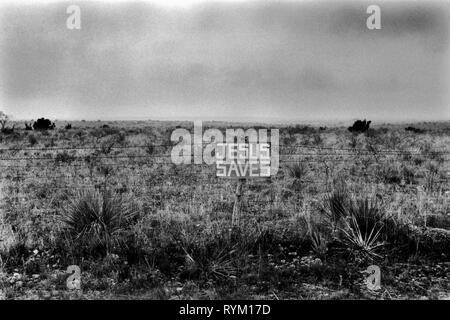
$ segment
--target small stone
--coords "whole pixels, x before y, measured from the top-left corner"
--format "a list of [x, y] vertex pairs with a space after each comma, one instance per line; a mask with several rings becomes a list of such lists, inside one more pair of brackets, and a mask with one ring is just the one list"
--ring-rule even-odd
[[16, 284], [17, 287], [19, 288], [23, 286], [23, 282], [21, 281], [17, 281]]

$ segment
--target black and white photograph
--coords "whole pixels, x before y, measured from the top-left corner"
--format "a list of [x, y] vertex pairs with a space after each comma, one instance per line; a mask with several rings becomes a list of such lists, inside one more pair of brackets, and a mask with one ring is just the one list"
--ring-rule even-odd
[[[175, 300], [178, 320], [186, 316], [204, 318], [258, 315], [271, 320], [277, 300], [450, 300], [450, 2], [446, 0], [340, 0], [32, 0], [14, 1], [0, 1], [0, 300]], [[215, 307], [202, 306], [201, 301], [240, 301]]]

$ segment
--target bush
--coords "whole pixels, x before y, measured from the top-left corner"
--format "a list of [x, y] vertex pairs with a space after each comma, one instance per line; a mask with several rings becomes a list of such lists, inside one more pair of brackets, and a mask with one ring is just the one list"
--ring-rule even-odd
[[304, 180], [308, 173], [308, 169], [307, 165], [303, 162], [297, 162], [299, 163], [295, 163], [287, 168], [288, 175], [296, 181], [299, 181]]
[[311, 243], [313, 252], [321, 258], [325, 259], [328, 249], [328, 245], [327, 240], [321, 232], [317, 231], [313, 231], [310, 236], [311, 238]]
[[121, 247], [126, 232], [132, 224], [136, 216], [136, 210], [126, 203], [123, 198], [108, 191], [89, 191], [83, 190], [74, 195], [62, 217], [64, 234], [70, 245], [83, 253], [106, 255]]
[[38, 141], [36, 137], [32, 134], [28, 136], [28, 140], [31, 146], [33, 146], [38, 143]]
[[63, 151], [65, 152], [58, 153], [55, 158], [56, 163], [57, 162], [70, 163], [74, 161], [76, 157], [72, 155], [70, 155], [67, 151]]
[[410, 131], [416, 133], [425, 133], [426, 131], [427, 130], [417, 128], [410, 126], [408, 127], [407, 128], [406, 126], [405, 131]]
[[414, 168], [406, 165], [404, 165], [402, 169], [402, 175], [404, 180], [406, 184], [415, 184], [416, 182], [415, 176], [415, 172]]
[[385, 244], [378, 241], [380, 237], [383, 226], [384, 216], [376, 200], [367, 197], [365, 198], [350, 202], [349, 213], [349, 218], [344, 220], [345, 222], [345, 227], [340, 229], [344, 235], [344, 239], [351, 249], [355, 249], [359, 253], [363, 254], [363, 257], [370, 258], [380, 257], [375, 250]]
[[12, 134], [14, 133], [15, 125], [12, 126], [14, 127], [6, 127], [1, 129], [1, 132], [5, 134]]
[[415, 240], [411, 237], [410, 228], [405, 224], [400, 222], [392, 216], [386, 215], [378, 201], [368, 196], [353, 200], [344, 185], [334, 189], [332, 193], [326, 196], [324, 207], [328, 220], [339, 239], [343, 240], [343, 242], [351, 252], [358, 254], [360, 258], [367, 258], [372, 259], [380, 256], [376, 251], [382, 246], [388, 245], [396, 250], [409, 252], [412, 247]]
[[402, 176], [403, 176], [402, 172], [399, 167], [399, 166], [392, 164], [388, 164], [386, 165], [380, 166], [378, 169], [378, 178], [379, 178], [381, 182], [388, 184], [400, 184], [402, 181]]
[[328, 194], [325, 198], [324, 208], [328, 219], [331, 223], [334, 230], [342, 219], [348, 216], [348, 210], [350, 203], [350, 195], [345, 186], [340, 186], [342, 187], [335, 188], [332, 193]]
[[349, 130], [349, 131], [353, 133], [361, 133], [366, 132], [370, 129], [369, 128], [371, 121], [367, 121], [364, 119], [363, 121], [359, 120], [355, 121], [353, 125], [347, 129]]
[[55, 124], [53, 123], [48, 119], [43, 118], [39, 118], [38, 120], [33, 123], [33, 129], [36, 130], [51, 130], [55, 128]]

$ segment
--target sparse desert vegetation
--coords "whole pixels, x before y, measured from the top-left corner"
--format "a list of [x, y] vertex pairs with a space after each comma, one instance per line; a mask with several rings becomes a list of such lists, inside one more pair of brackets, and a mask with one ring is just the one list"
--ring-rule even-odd
[[[450, 299], [450, 204], [449, 163], [450, 123], [413, 124], [414, 131], [399, 125], [375, 126], [364, 123], [353, 131], [343, 127], [280, 126], [280, 172], [269, 180], [249, 180], [243, 183], [238, 225], [231, 222], [235, 198], [236, 180], [215, 178], [215, 166], [201, 165], [173, 165], [170, 160], [170, 134], [177, 127], [192, 128], [192, 123], [158, 122], [82, 122], [56, 125], [45, 118], [31, 131], [31, 125], [8, 134], [0, 134], [1, 196], [0, 229], [0, 294], [2, 298], [97, 298], [208, 299], [231, 298], [294, 299], [406, 299], [417, 298]], [[373, 263], [381, 268], [381, 290], [373, 292], [365, 288], [363, 271]], [[69, 265], [78, 265], [81, 269], [82, 293], [66, 289], [66, 270]], [[209, 127], [225, 128], [228, 124], [210, 122]]]

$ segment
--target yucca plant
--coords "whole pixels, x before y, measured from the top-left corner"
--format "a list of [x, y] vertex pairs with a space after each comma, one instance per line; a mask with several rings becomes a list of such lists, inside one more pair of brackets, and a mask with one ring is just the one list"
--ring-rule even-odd
[[349, 217], [343, 220], [345, 226], [339, 229], [343, 232], [346, 241], [351, 247], [361, 252], [365, 256], [372, 259], [381, 256], [375, 251], [385, 244], [379, 241], [382, 229], [384, 226], [384, 215], [380, 209], [377, 201], [366, 198], [352, 202], [349, 211]]
[[235, 265], [234, 260], [230, 257], [235, 250], [227, 251], [223, 249], [212, 256], [207, 267], [208, 273], [213, 277], [217, 279], [223, 279], [223, 280], [232, 278], [237, 276], [238, 270]]
[[198, 270], [207, 278], [213, 278], [217, 280], [228, 280], [237, 276], [238, 269], [235, 265], [235, 261], [232, 256], [236, 251], [235, 246], [230, 247], [226, 245], [222, 247], [209, 248], [201, 245], [199, 247], [193, 248], [192, 253], [189, 253], [187, 249], [182, 246], [182, 249], [185, 254], [185, 267], [188, 274], [195, 274]]
[[301, 162], [297, 162], [287, 168], [287, 173], [290, 178], [291, 176], [292, 182], [290, 188], [298, 192], [303, 188], [305, 180], [309, 172], [308, 167], [305, 163]]
[[320, 232], [314, 231], [310, 235], [312, 243], [312, 248], [313, 252], [317, 254], [320, 257], [324, 257], [326, 254], [328, 250], [328, 244], [325, 238]]
[[328, 219], [331, 224], [333, 231], [335, 231], [340, 221], [349, 215], [350, 199], [350, 195], [345, 186], [341, 186], [336, 188], [329, 194], [325, 196], [324, 207], [325, 214], [326, 214]]
[[73, 195], [67, 208], [63, 213], [61, 218], [64, 232], [70, 243], [80, 249], [93, 253], [109, 254], [115, 247], [121, 243], [122, 236], [131, 224], [136, 216], [136, 212], [123, 198], [108, 191], [88, 190], [81, 190]]
[[308, 172], [308, 168], [306, 164], [302, 162], [297, 162], [287, 168], [288, 175], [295, 180], [301, 181], [302, 180], [307, 176]]

